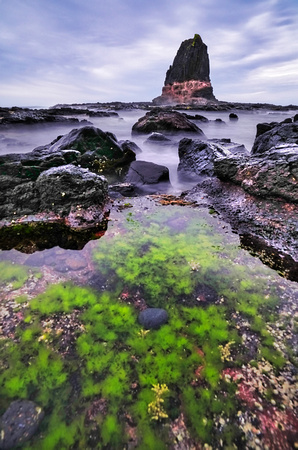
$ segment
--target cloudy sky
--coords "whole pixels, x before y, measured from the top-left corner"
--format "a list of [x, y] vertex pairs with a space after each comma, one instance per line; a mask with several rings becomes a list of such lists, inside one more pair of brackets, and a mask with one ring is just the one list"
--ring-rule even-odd
[[123, 101], [149, 101], [161, 94], [166, 72], [183, 40], [191, 38], [196, 33], [200, 35], [208, 47], [211, 70], [211, 79], [215, 95], [220, 100], [248, 102], [268, 102], [278, 104], [298, 104], [298, 0], [67, 0], [0, 0], [0, 106], [50, 106], [57, 103]]

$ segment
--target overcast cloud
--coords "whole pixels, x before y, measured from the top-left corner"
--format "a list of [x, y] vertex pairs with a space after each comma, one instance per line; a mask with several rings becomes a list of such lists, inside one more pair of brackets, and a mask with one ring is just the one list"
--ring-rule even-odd
[[298, 15], [297, 0], [98, 0], [8, 0], [0, 0], [0, 106], [25, 105], [49, 106], [58, 103], [119, 101], [149, 101], [161, 94], [166, 72], [183, 40], [190, 38], [197, 32], [208, 47], [211, 70], [211, 79], [215, 95], [220, 100], [248, 102], [268, 102], [278, 104], [298, 104]]

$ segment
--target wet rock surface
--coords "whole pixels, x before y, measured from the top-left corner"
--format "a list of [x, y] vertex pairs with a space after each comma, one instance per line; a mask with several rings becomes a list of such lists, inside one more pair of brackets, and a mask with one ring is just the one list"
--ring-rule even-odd
[[131, 149], [132, 143], [126, 145], [122, 148], [113, 134], [105, 133], [97, 128], [88, 126], [79, 129], [75, 129], [66, 135], [59, 137], [49, 144], [44, 146], [38, 147], [31, 152], [24, 154], [10, 154], [0, 156], [0, 180], [2, 191], [0, 202], [0, 219], [14, 220], [23, 216], [52, 212], [64, 217], [68, 215], [69, 223], [76, 227], [89, 223], [93, 226], [99, 222], [108, 197], [107, 180], [98, 174], [105, 174], [111, 179], [118, 179], [124, 176], [128, 169], [130, 162], [135, 159], [135, 153]]
[[274, 123], [270, 124], [259, 124], [257, 127], [257, 135], [252, 149], [251, 156], [242, 157], [228, 156], [224, 158], [218, 158], [214, 163], [214, 171], [216, 176], [224, 181], [230, 181], [240, 185], [248, 192], [252, 194], [264, 197], [274, 196], [283, 198], [287, 201], [298, 203], [298, 126], [294, 123], [283, 123], [278, 124]]
[[148, 308], [144, 310], [139, 314], [138, 319], [139, 323], [147, 329], [157, 329], [159, 328], [168, 321], [168, 314], [164, 309], [158, 308]]
[[279, 123], [274, 122], [272, 123], [262, 123], [257, 125], [257, 133], [255, 141], [252, 150], [252, 155], [258, 155], [266, 153], [274, 147], [279, 147], [282, 143], [293, 144], [298, 144], [298, 124], [293, 122], [287, 123], [283, 122]]
[[257, 256], [266, 264], [281, 272], [284, 276], [298, 282], [298, 220], [298, 205], [275, 199], [266, 199], [254, 196], [244, 191], [241, 187], [229, 182], [224, 182], [215, 178], [210, 178], [201, 182], [183, 197], [186, 201], [196, 201], [200, 203], [203, 196], [207, 193], [209, 204], [213, 206], [241, 237], [244, 247]]
[[24, 400], [19, 400], [12, 402], [1, 418], [0, 423], [1, 432], [0, 443], [0, 449], [11, 449], [23, 444], [31, 438], [36, 432], [44, 416], [44, 413], [41, 408], [32, 401]]
[[153, 185], [163, 184], [165, 189], [170, 186], [169, 175], [169, 171], [167, 167], [149, 162], [143, 161], [138, 160], [131, 163], [128, 173], [126, 177], [126, 182], [134, 185], [140, 188], [145, 188], [150, 186], [153, 191], [157, 188]]
[[9, 184], [3, 194], [2, 201], [0, 207], [0, 217], [8, 221], [15, 220], [23, 216], [27, 216], [24, 221], [30, 221], [30, 215], [37, 216], [31, 220], [36, 222], [38, 219], [37, 215], [41, 214], [40, 220], [45, 222], [47, 213], [53, 213], [53, 217], [49, 217], [49, 221], [56, 221], [67, 218], [67, 223], [74, 227], [83, 227], [89, 225], [94, 225], [102, 220], [104, 215], [106, 205], [108, 201], [108, 185], [107, 180], [103, 177], [93, 173], [86, 169], [69, 164], [64, 166], [49, 169], [45, 171], [34, 181], [29, 182], [10, 187]]
[[252, 194], [264, 197], [274, 196], [283, 198], [287, 201], [298, 203], [298, 144], [283, 144], [272, 148], [265, 153], [259, 154], [255, 156], [241, 158], [233, 156], [230, 156], [214, 161], [214, 172], [217, 177], [224, 181], [231, 181], [242, 186], [243, 189]]
[[179, 162], [178, 169], [179, 176], [189, 178], [196, 178], [205, 175], [211, 176], [214, 175], [214, 163], [219, 158], [231, 156], [232, 154], [249, 155], [244, 145], [234, 143], [229, 139], [218, 139], [208, 140], [183, 138], [180, 142], [178, 151], [179, 153]]
[[155, 108], [150, 111], [144, 116], [139, 119], [132, 127], [132, 133], [141, 133], [148, 134], [154, 132], [177, 132], [179, 131], [195, 133], [200, 136], [204, 138], [204, 133], [195, 124], [185, 117], [185, 115], [180, 113], [176, 111], [169, 111], [158, 108]]

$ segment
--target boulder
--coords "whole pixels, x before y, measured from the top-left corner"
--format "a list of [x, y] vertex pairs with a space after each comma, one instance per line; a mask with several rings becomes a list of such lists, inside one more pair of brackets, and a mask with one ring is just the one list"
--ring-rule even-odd
[[239, 158], [231, 155], [224, 158], [219, 159], [214, 162], [214, 172], [217, 177], [224, 181], [229, 181], [241, 185], [241, 187], [251, 194], [266, 197], [279, 197], [291, 202], [298, 202], [298, 125], [294, 123], [283, 123], [258, 124], [257, 129], [257, 135], [252, 149], [252, 153], [250, 157]]
[[144, 116], [139, 119], [138, 122], [133, 125], [132, 130], [133, 133], [143, 133], [148, 134], [154, 132], [179, 132], [179, 131], [196, 133], [203, 138], [204, 134], [195, 124], [185, 117], [185, 115], [175, 111], [171, 111], [163, 110], [159, 108], [155, 108], [150, 111]]
[[176, 104], [183, 103], [200, 104], [205, 103], [209, 100], [216, 100], [213, 94], [213, 89], [211, 85], [209, 74], [210, 70], [209, 65], [209, 58], [206, 45], [203, 42], [200, 36], [197, 33], [194, 38], [183, 41], [180, 46], [172, 64], [167, 71], [161, 97], [154, 98], [153, 103], [158, 105], [163, 104]]
[[[127, 173], [129, 165], [135, 158], [135, 153], [127, 143], [122, 149], [115, 136], [94, 127], [88, 126], [80, 129], [75, 129], [66, 135], [60, 136], [49, 144], [36, 148], [31, 152], [24, 154], [12, 154], [0, 156], [0, 180], [1, 188], [0, 209], [0, 219], [14, 220], [25, 215], [39, 214], [50, 211], [55, 214], [59, 214], [65, 217], [72, 213], [71, 202], [75, 208], [79, 204], [81, 209], [86, 211], [84, 222], [90, 212], [90, 221], [95, 220], [100, 217], [103, 205], [107, 202], [107, 181], [100, 177], [100, 173], [106, 175], [110, 181], [122, 181]], [[99, 213], [94, 212], [97, 208]]]
[[126, 177], [126, 182], [134, 185], [148, 192], [155, 192], [158, 184], [159, 189], [165, 188], [166, 190], [170, 186], [169, 175], [169, 171], [167, 167], [150, 162], [142, 161], [135, 161], [131, 163], [128, 173]]
[[267, 152], [274, 147], [277, 147], [285, 143], [288, 144], [298, 144], [298, 123], [274, 123], [269, 124], [257, 124], [257, 135], [254, 144], [252, 148], [252, 155], [258, 155], [263, 154]]
[[237, 121], [239, 118], [237, 114], [235, 113], [230, 113], [229, 115], [229, 119], [233, 121]]
[[39, 198], [39, 207], [40, 211], [53, 212], [63, 216], [68, 215], [73, 208], [82, 208], [86, 209], [92, 206], [100, 207], [106, 203], [108, 195], [107, 194], [108, 184], [105, 178], [80, 167], [70, 164], [65, 166], [55, 167], [43, 172], [38, 178], [35, 185]]
[[138, 317], [139, 322], [144, 328], [149, 329], [157, 329], [159, 328], [168, 321], [168, 314], [166, 310], [159, 308], [147, 308], [140, 313]]
[[0, 219], [11, 219], [15, 220], [23, 216], [31, 215], [44, 215], [43, 220], [45, 220], [45, 214], [52, 213], [50, 221], [65, 219], [70, 226], [75, 227], [82, 227], [93, 226], [103, 220], [106, 212], [106, 207], [108, 200], [108, 185], [107, 181], [104, 177], [91, 172], [89, 170], [69, 164], [67, 165], [49, 169], [41, 173], [38, 177], [36, 181], [28, 181], [6, 189], [1, 198], [0, 209]]
[[261, 153], [251, 157], [245, 157], [229, 156], [214, 161], [214, 172], [217, 177], [224, 181], [229, 181], [241, 185], [241, 187], [251, 194], [264, 197], [280, 197], [291, 202], [298, 202], [298, 144], [284, 144], [274, 147], [265, 153]]
[[0, 449], [11, 449], [20, 446], [30, 439], [36, 432], [41, 422], [44, 417], [44, 413], [42, 409], [32, 401], [24, 400], [17, 400], [12, 402], [1, 418], [0, 425], [1, 432], [0, 439]]
[[180, 177], [195, 179], [202, 176], [214, 176], [214, 163], [216, 159], [229, 156], [233, 154], [242, 155], [248, 155], [246, 148], [242, 145], [234, 143], [229, 139], [216, 139], [205, 141], [198, 139], [183, 138], [179, 144], [179, 157], [180, 161], [177, 169]]

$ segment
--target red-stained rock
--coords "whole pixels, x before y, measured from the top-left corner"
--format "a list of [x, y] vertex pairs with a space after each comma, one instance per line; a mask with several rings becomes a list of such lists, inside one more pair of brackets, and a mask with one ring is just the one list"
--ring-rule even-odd
[[163, 89], [162, 90], [162, 95], [154, 99], [153, 103], [157, 105], [170, 104], [179, 104], [183, 103], [190, 104], [204, 104], [211, 100], [212, 101], [216, 100], [213, 93], [213, 89], [211, 85], [209, 73], [209, 58], [206, 45], [203, 42], [200, 36], [196, 34], [193, 39], [183, 41], [172, 64], [167, 71]]

